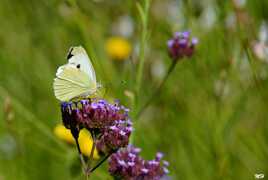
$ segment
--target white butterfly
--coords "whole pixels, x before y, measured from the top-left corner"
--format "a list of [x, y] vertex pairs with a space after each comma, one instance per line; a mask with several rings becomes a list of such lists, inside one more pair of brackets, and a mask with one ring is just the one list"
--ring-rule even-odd
[[94, 94], [97, 91], [98, 87], [96, 80], [95, 72], [91, 62], [84, 48], [80, 46], [72, 47], [67, 55], [68, 63], [58, 68], [56, 73], [56, 77], [53, 84], [54, 91], [56, 98], [62, 101], [69, 101], [73, 99], [73, 98], [86, 96]]

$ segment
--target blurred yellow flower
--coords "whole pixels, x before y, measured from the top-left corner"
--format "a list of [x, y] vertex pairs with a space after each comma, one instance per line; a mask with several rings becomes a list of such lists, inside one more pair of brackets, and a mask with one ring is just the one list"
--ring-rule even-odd
[[[82, 129], [79, 134], [78, 143], [79, 141], [80, 148], [82, 153], [86, 156], [90, 156], [91, 149], [93, 144], [93, 142], [92, 138], [90, 134], [86, 129]], [[54, 129], [54, 134], [60, 139], [70, 144], [75, 144], [75, 140], [72, 135], [70, 130], [66, 128], [61, 124], [58, 124]], [[93, 158], [95, 159], [99, 159], [99, 156], [97, 151], [95, 148]]]
[[[83, 154], [89, 157], [90, 155], [93, 143], [93, 142], [92, 138], [90, 134], [86, 129], [82, 129], [80, 132], [79, 137], [78, 139], [81, 151]], [[95, 148], [93, 156], [94, 159], [99, 159], [99, 156], [97, 151], [96, 148]]]
[[66, 128], [61, 124], [58, 124], [54, 129], [54, 134], [60, 139], [70, 144], [75, 144], [75, 141], [72, 135], [70, 130]]
[[131, 48], [132, 49], [131, 45], [125, 38], [121, 37], [112, 37], [108, 39], [106, 43], [106, 51], [109, 56], [113, 59], [118, 60], [124, 60], [128, 58], [131, 52]]

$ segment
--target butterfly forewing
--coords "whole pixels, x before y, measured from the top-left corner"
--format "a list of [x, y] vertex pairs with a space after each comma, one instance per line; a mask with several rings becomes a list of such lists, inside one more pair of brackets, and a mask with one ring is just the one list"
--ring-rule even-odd
[[69, 64], [73, 64], [74, 66], [79, 67], [79, 69], [87, 74], [88, 74], [89, 78], [95, 83], [96, 83], [96, 77], [94, 69], [92, 64], [85, 50], [81, 47], [74, 47], [71, 53], [75, 54], [69, 58], [68, 62]]

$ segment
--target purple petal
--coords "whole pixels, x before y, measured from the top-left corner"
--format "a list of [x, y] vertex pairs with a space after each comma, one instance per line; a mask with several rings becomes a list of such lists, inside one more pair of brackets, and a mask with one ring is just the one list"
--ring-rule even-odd
[[194, 45], [198, 44], [199, 41], [198, 38], [192, 38], [192, 44]]
[[182, 37], [188, 39], [190, 36], [190, 32], [189, 31], [185, 31], [182, 33]]
[[146, 174], [147, 172], [148, 174], [149, 170], [145, 168], [142, 168], [141, 171]]
[[160, 158], [161, 160], [164, 155], [163, 153], [159, 152], [156, 154], [156, 159], [160, 160]]
[[169, 162], [164, 160], [163, 162], [164, 166], [169, 166]]

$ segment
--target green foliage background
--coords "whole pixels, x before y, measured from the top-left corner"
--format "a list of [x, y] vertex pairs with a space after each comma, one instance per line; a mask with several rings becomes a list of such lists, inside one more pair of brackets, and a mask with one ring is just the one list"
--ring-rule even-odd
[[[70, 46], [81, 44], [86, 48], [93, 62], [99, 80], [105, 85], [107, 90], [106, 97], [120, 99], [123, 104], [131, 108], [135, 128], [133, 143], [143, 149], [142, 155], [147, 159], [152, 159], [157, 151], [165, 152], [165, 159], [170, 162], [170, 176], [174, 179], [194, 180], [225, 179], [254, 179], [254, 173], [263, 173], [268, 177], [268, 90], [268, 78], [261, 75], [267, 73], [268, 65], [253, 54], [251, 42], [258, 39], [258, 33], [261, 23], [268, 18], [268, 0], [248, 0], [242, 12], [245, 16], [244, 20], [234, 22], [232, 27], [226, 27], [226, 19], [230, 13], [237, 16], [233, 1], [193, 0], [176, 1], [166, 0], [152, 0], [148, 20], [148, 38], [145, 45], [145, 67], [137, 106], [124, 94], [125, 90], [135, 92], [137, 65], [129, 60], [118, 62], [110, 60], [105, 51], [105, 41], [112, 35], [111, 26], [122, 15], [128, 15], [133, 19], [134, 33], [129, 39], [133, 47], [138, 47], [142, 33], [141, 22], [136, 4], [140, 1], [124, 0], [104, 0], [99, 2], [90, 0], [1, 0], [0, 5], [0, 151], [0, 180], [19, 179], [83, 179], [79, 166], [79, 161], [75, 148], [70, 147], [56, 138], [53, 133], [54, 126], [61, 121], [59, 103], [54, 97], [52, 83], [58, 66], [66, 63], [65, 55]], [[159, 95], [139, 119], [135, 119], [136, 112], [157, 87], [159, 80], [153, 77], [150, 70], [155, 60], [161, 60], [166, 70], [171, 62], [166, 52], [166, 42], [175, 31], [191, 30], [192, 34], [201, 40], [192, 59], [180, 61]], [[216, 19], [212, 27], [204, 28], [205, 22], [200, 20], [205, 8], [211, 5], [216, 9]], [[92, 179], [111, 179], [107, 172], [107, 163], [93, 174]], [[156, 8], [160, 3], [167, 4], [172, 3], [177, 10], [176, 19], [172, 20], [166, 8]], [[133, 57], [135, 63], [139, 58], [134, 50]]]

